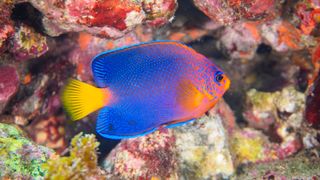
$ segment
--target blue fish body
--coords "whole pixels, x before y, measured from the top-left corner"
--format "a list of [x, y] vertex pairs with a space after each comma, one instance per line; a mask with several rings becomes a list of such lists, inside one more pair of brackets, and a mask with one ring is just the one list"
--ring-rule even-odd
[[117, 139], [130, 138], [147, 134], [152, 132], [161, 126], [166, 125], [170, 127], [181, 124], [186, 121], [200, 117], [204, 113], [213, 106], [229, 87], [229, 80], [220, 69], [205, 57], [192, 49], [180, 43], [168, 41], [163, 41], [159, 42], [153, 42], [135, 45], [102, 53], [96, 56], [92, 61], [91, 66], [95, 83], [100, 88], [108, 88], [112, 94], [109, 103], [99, 111], [97, 120], [96, 129], [99, 134], [107, 138]]

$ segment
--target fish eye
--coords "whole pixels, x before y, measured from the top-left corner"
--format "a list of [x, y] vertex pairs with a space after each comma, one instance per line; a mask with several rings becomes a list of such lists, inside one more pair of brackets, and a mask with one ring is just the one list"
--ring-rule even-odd
[[222, 72], [218, 71], [219, 72], [216, 72], [215, 78], [216, 82], [221, 82], [222, 81], [224, 77]]

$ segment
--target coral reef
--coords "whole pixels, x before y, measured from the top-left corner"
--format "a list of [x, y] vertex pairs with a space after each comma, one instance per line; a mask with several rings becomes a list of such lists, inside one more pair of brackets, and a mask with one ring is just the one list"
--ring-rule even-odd
[[9, 19], [11, 12], [12, 4], [13, 3], [2, 1], [0, 3], [0, 53], [5, 50], [6, 47], [5, 46], [7, 40], [14, 32], [13, 22], [12, 22], [10, 18]]
[[320, 168], [319, 164], [320, 158], [309, 158], [310, 154], [306, 153], [300, 153], [295, 157], [289, 158], [285, 160], [265, 163], [255, 164], [251, 164], [241, 167], [241, 172], [237, 178], [242, 179], [318, 179], [320, 176]]
[[[283, 1], [269, 0], [125, 0], [118, 1], [112, 0], [0, 0], [0, 158], [0, 179], [42, 179], [46, 175], [46, 179], [56, 179], [68, 177], [72, 179], [220, 179], [226, 178], [245, 179], [319, 179], [320, 113], [320, 76], [320, 0]], [[214, 61], [230, 78], [232, 82], [229, 90], [218, 104], [201, 118], [182, 126], [169, 129], [163, 128], [149, 135], [133, 139], [123, 140], [115, 147], [115, 142], [97, 136], [99, 144], [93, 135], [78, 135], [71, 140], [79, 132], [94, 133], [96, 115], [94, 113], [80, 121], [72, 122], [62, 109], [59, 95], [68, 78], [76, 78], [94, 85], [90, 64], [92, 58], [103, 51], [152, 40], [168, 40], [181, 41]], [[45, 163], [54, 150], [57, 155]], [[26, 138], [24, 134], [28, 135], [34, 142]]]
[[100, 169], [97, 163], [97, 156], [96, 152], [99, 144], [96, 140], [95, 136], [88, 134], [84, 135], [80, 133], [73, 138], [71, 142], [70, 156], [65, 157], [61, 157], [57, 156], [49, 160], [42, 166], [46, 171], [45, 179], [51, 179], [55, 180], [62, 179], [105, 179], [105, 175], [104, 171]]
[[227, 133], [222, 122], [232, 122], [232, 119], [227, 119], [231, 116], [224, 116], [223, 111], [228, 109], [228, 105], [221, 101], [215, 108], [209, 111], [207, 115], [190, 124], [173, 129], [176, 141], [176, 146], [178, 153], [178, 177], [188, 179], [188, 178], [195, 179], [206, 179], [215, 178], [221, 176], [226, 178], [230, 176], [234, 173], [234, 168], [229, 147]]
[[47, 161], [53, 152], [49, 149], [45, 147], [37, 145], [33, 142], [26, 138], [23, 133], [17, 126], [0, 123], [0, 177], [6, 179], [37, 179], [42, 178], [45, 174], [45, 170], [41, 168], [41, 164]]
[[175, 139], [171, 130], [164, 129], [154, 133], [150, 135], [135, 139], [122, 141], [110, 154], [108, 158], [104, 163], [104, 168], [109, 174], [108, 178], [131, 179], [145, 178], [148, 179], [153, 177], [157, 177], [172, 178], [176, 177], [175, 171], [177, 167], [177, 159], [175, 156], [176, 150], [174, 146]]
[[99, 1], [95, 0], [85, 1], [84, 0], [78, 1], [71, 0], [66, 2], [57, 0], [52, 1], [42, 0], [29, 0], [32, 5], [42, 12], [45, 17], [43, 18], [42, 22], [47, 33], [52, 36], [57, 36], [63, 33], [73, 31], [77, 32], [84, 31], [105, 37], [118, 38], [122, 36], [136, 26], [145, 22], [151, 25], [156, 26], [162, 25], [167, 22], [174, 14], [176, 7], [176, 0], [171, 0], [167, 1], [161, 0], [152, 1], [142, 0], [135, 1], [129, 0], [118, 1], [114, 0], [108, 0]]
[[261, 29], [262, 33], [262, 34], [266, 42], [272, 46], [276, 51], [283, 52], [290, 50], [301, 50], [304, 46], [302, 36], [299, 29], [298, 29], [290, 23], [286, 21], [276, 19], [276, 20], [268, 22], [262, 25]]
[[252, 59], [255, 54], [256, 51], [258, 46], [261, 42], [261, 36], [258, 27], [256, 23], [249, 22], [245, 22], [243, 23], [238, 23], [232, 26], [226, 27], [221, 38], [221, 43], [225, 48], [227, 52], [227, 54], [231, 56], [231, 58], [239, 58]]
[[303, 117], [305, 105], [305, 95], [302, 93], [295, 90], [294, 87], [290, 86], [285, 88], [281, 91], [277, 91], [272, 93], [264, 92], [259, 92], [254, 89], [247, 92], [247, 101], [249, 109], [244, 112], [244, 116], [251, 126], [257, 128], [268, 130], [272, 124], [276, 123], [275, 127], [276, 126], [280, 126], [280, 124], [287, 124], [286, 126], [296, 129], [300, 127], [303, 121]]
[[279, 1], [271, 0], [264, 0], [260, 1], [256, 0], [194, 0], [195, 5], [208, 16], [212, 19], [226, 25], [234, 23], [243, 19], [254, 21], [269, 20], [274, 18], [278, 15], [279, 11], [279, 5], [280, 7]]
[[36, 32], [35, 31], [35, 30], [24, 24], [21, 24], [16, 27], [16, 30], [10, 42], [11, 44], [9, 51], [14, 55], [16, 59], [22, 60], [34, 58], [38, 57], [42, 55], [48, 51], [48, 46], [46, 41], [46, 37]]
[[1, 66], [0, 69], [0, 113], [4, 109], [6, 105], [11, 98], [17, 91], [19, 87], [19, 77], [17, 72], [15, 68], [11, 66]]
[[32, 122], [32, 124], [27, 129], [27, 133], [28, 131], [32, 139], [37, 143], [56, 150], [58, 152], [62, 152], [67, 146], [66, 138], [65, 137], [66, 135], [64, 125], [64, 118], [62, 117], [51, 116], [47, 119], [40, 119], [36, 121]]
[[313, 85], [311, 86], [310, 91], [307, 97], [306, 111], [305, 115], [306, 117], [307, 122], [314, 127], [319, 129], [320, 127], [320, 75], [315, 81]]
[[320, 13], [319, 6], [320, 8], [320, 2], [316, 0], [314, 1], [301, 1], [297, 3], [295, 7], [296, 7], [295, 12], [298, 17], [300, 20], [300, 28], [304, 34], [310, 34], [313, 32], [317, 25], [320, 21], [319, 17]]
[[285, 158], [299, 151], [302, 147], [301, 130], [303, 127], [303, 118], [305, 106], [305, 96], [303, 93], [296, 91], [293, 86], [289, 86], [282, 89], [282, 90], [271, 93], [265, 92], [259, 92], [253, 89], [247, 92], [247, 109], [244, 114], [245, 119], [248, 121], [250, 127], [252, 127], [263, 130], [264, 134], [260, 131], [248, 128], [237, 130], [231, 137], [231, 147], [233, 154], [235, 157], [235, 163], [238, 164], [249, 162], [265, 162], [273, 160]]

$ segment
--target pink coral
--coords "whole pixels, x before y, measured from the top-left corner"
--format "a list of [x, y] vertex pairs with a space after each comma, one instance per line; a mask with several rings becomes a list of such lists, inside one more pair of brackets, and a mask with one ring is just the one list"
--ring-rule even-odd
[[231, 57], [232, 58], [239, 58], [252, 59], [255, 54], [256, 50], [258, 46], [261, 42], [261, 37], [258, 24], [256, 23], [249, 22], [246, 22], [242, 23], [238, 23], [225, 29], [221, 37], [221, 42], [223, 46]]
[[264, 20], [269, 20], [275, 18], [278, 13], [279, 2], [274, 0], [217, 0], [194, 0], [195, 5], [208, 16], [212, 19], [219, 22], [223, 24], [232, 24], [242, 19], [246, 19], [259, 21]]
[[19, 77], [17, 72], [15, 68], [10, 66], [4, 66], [0, 67], [0, 113], [11, 98], [17, 91], [19, 86]]
[[303, 33], [308, 35], [313, 31], [316, 29], [317, 23], [319, 23], [320, 21], [319, 19], [320, 15], [320, 1], [318, 0], [314, 0], [312, 1], [302, 1], [298, 3], [297, 2], [296, 8], [296, 12], [295, 12], [300, 21], [300, 29], [301, 29]]
[[47, 147], [54, 149], [59, 153], [61, 153], [67, 147], [66, 138], [65, 140], [64, 121], [65, 119], [62, 117], [56, 117], [52, 116], [46, 119], [40, 119], [36, 121], [33, 121], [31, 125], [27, 128], [28, 133], [30, 134], [32, 138], [37, 144], [41, 144], [46, 146]]
[[132, 179], [149, 179], [152, 177], [161, 177], [166, 178], [173, 177], [173, 173], [176, 167], [175, 149], [174, 145], [175, 139], [171, 131], [172, 130], [163, 129], [152, 134], [134, 139], [131, 139], [124, 141], [110, 154], [107, 162], [113, 163], [114, 168], [113, 172], [109, 171], [114, 175], [119, 176], [119, 178]]
[[10, 17], [12, 4], [10, 3], [0, 2], [0, 52], [5, 49], [5, 43], [9, 37], [11, 37], [14, 32], [13, 22], [11, 21]]
[[279, 19], [262, 24], [261, 31], [264, 41], [268, 44], [269, 44], [277, 51], [282, 52], [286, 52], [290, 50], [299, 50], [303, 49], [304, 45], [302, 38], [302, 36], [300, 30], [298, 29], [293, 25], [289, 22], [284, 20], [277, 20]]
[[319, 112], [320, 106], [320, 77], [319, 75], [310, 88], [306, 101], [306, 112], [305, 114], [306, 120], [308, 123], [309, 124], [315, 128], [320, 129], [320, 110]]

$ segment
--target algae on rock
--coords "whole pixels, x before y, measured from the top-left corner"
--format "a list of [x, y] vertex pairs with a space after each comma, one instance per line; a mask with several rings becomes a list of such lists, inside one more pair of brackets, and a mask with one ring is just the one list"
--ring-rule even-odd
[[46, 179], [51, 179], [55, 180], [64, 179], [73, 179], [77, 180], [82, 179], [105, 179], [105, 172], [98, 167], [97, 159], [98, 159], [96, 151], [99, 144], [96, 140], [95, 136], [91, 134], [82, 135], [82, 133], [80, 133], [74, 137], [71, 142], [70, 156], [64, 157], [56, 156], [56, 158], [51, 159], [43, 165], [43, 168], [47, 170]]
[[41, 168], [42, 163], [46, 162], [50, 155], [53, 151], [43, 146], [37, 145], [33, 142], [25, 137], [22, 130], [16, 126], [7, 124], [0, 123], [0, 178], [10, 178], [14, 179], [18, 178], [27, 179], [38, 179], [44, 176], [45, 170]]

